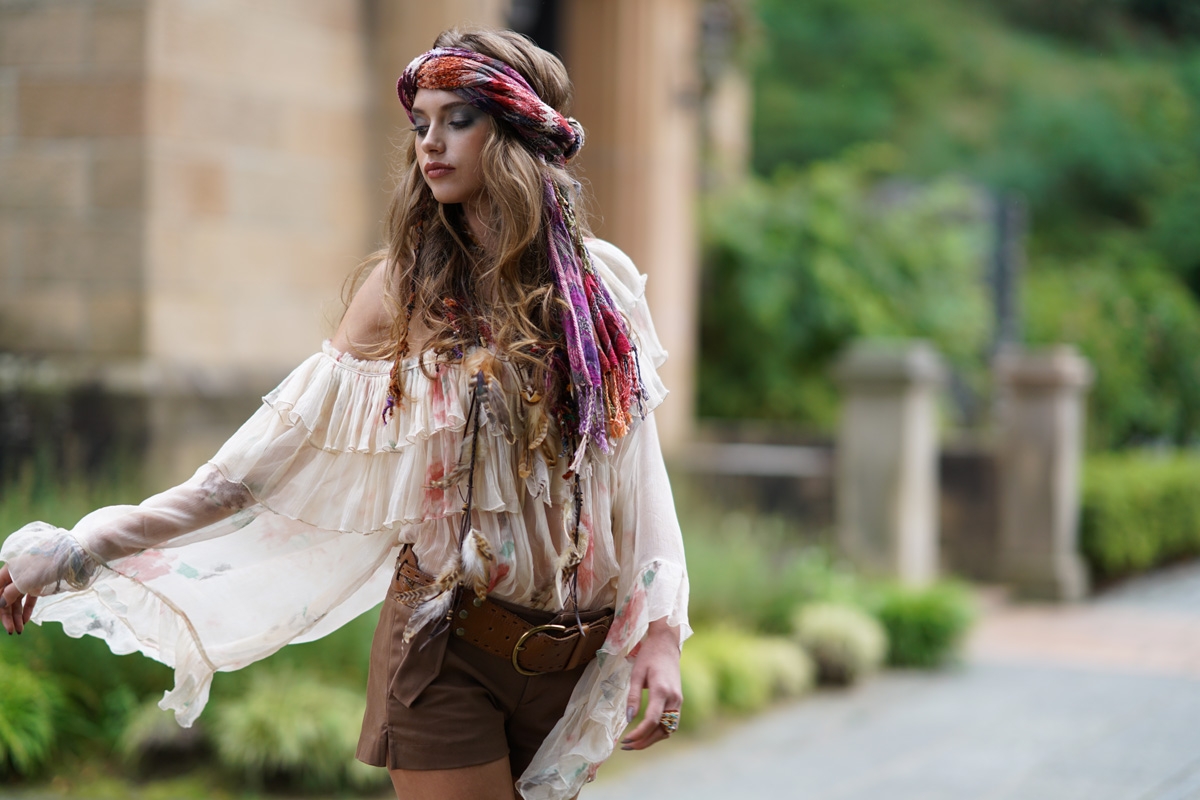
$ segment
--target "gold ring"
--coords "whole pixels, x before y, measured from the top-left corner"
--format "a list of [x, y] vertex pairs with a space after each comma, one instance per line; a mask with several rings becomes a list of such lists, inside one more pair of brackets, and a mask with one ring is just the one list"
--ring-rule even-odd
[[670, 711], [664, 711], [660, 717], [659, 721], [659, 725], [665, 732], [669, 736], [678, 730], [680, 718], [680, 710], [672, 710]]

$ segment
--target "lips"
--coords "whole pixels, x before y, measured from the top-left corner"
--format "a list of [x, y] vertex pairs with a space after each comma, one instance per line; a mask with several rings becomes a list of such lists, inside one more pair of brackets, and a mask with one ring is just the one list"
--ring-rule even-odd
[[424, 167], [424, 172], [428, 179], [443, 177], [454, 171], [454, 169], [451, 165], [440, 162], [430, 161]]

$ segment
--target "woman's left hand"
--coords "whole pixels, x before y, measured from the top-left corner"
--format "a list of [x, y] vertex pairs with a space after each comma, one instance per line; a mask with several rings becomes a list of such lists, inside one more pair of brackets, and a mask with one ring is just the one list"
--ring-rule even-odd
[[664, 711], [678, 711], [683, 703], [679, 665], [680, 655], [680, 640], [678, 630], [668, 625], [665, 619], [651, 621], [646, 635], [639, 645], [636, 653], [627, 702], [627, 717], [631, 722], [640, 707], [643, 689], [649, 690], [644, 720], [621, 740], [624, 750], [641, 750], [669, 736], [659, 722]]
[[29, 622], [37, 600], [36, 596], [26, 596], [13, 581], [7, 564], [0, 568], [0, 624], [11, 635], [15, 633], [20, 634]]

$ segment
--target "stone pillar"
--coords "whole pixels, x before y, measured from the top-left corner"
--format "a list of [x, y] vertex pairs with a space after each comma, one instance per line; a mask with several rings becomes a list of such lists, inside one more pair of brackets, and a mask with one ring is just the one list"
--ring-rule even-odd
[[656, 414], [663, 449], [671, 456], [690, 440], [693, 420], [699, 279], [695, 210], [697, 179], [699, 72], [697, 54], [700, 3], [690, 0], [570, 0], [564, 3], [564, 56], [576, 89], [573, 113], [587, 130], [587, 142], [578, 159], [594, 202], [590, 221], [593, 232], [624, 250], [648, 278], [646, 294], [660, 340], [671, 356], [659, 372], [672, 396]]
[[1078, 548], [1079, 481], [1085, 414], [1085, 394], [1093, 379], [1090, 365], [1073, 347], [1062, 345], [1037, 353], [1006, 351], [997, 356], [995, 371], [999, 401], [1000, 575], [1023, 597], [1075, 601], [1085, 596], [1088, 589], [1087, 571]]
[[840, 549], [859, 567], [869, 573], [897, 578], [910, 585], [925, 584], [936, 576], [938, 559], [937, 446], [937, 393], [945, 375], [940, 358], [930, 345], [922, 342], [898, 343], [863, 342], [853, 345], [837, 366], [836, 375], [845, 395], [836, 453], [837, 533]]

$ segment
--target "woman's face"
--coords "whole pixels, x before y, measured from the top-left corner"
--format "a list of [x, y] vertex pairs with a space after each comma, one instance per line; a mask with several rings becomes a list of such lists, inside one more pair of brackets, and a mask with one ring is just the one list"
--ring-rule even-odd
[[481, 154], [491, 127], [486, 114], [464, 102], [458, 95], [444, 90], [419, 89], [415, 95], [412, 110], [414, 122], [416, 158], [425, 180], [436, 200], [444, 204], [461, 203], [470, 213], [484, 193]]

